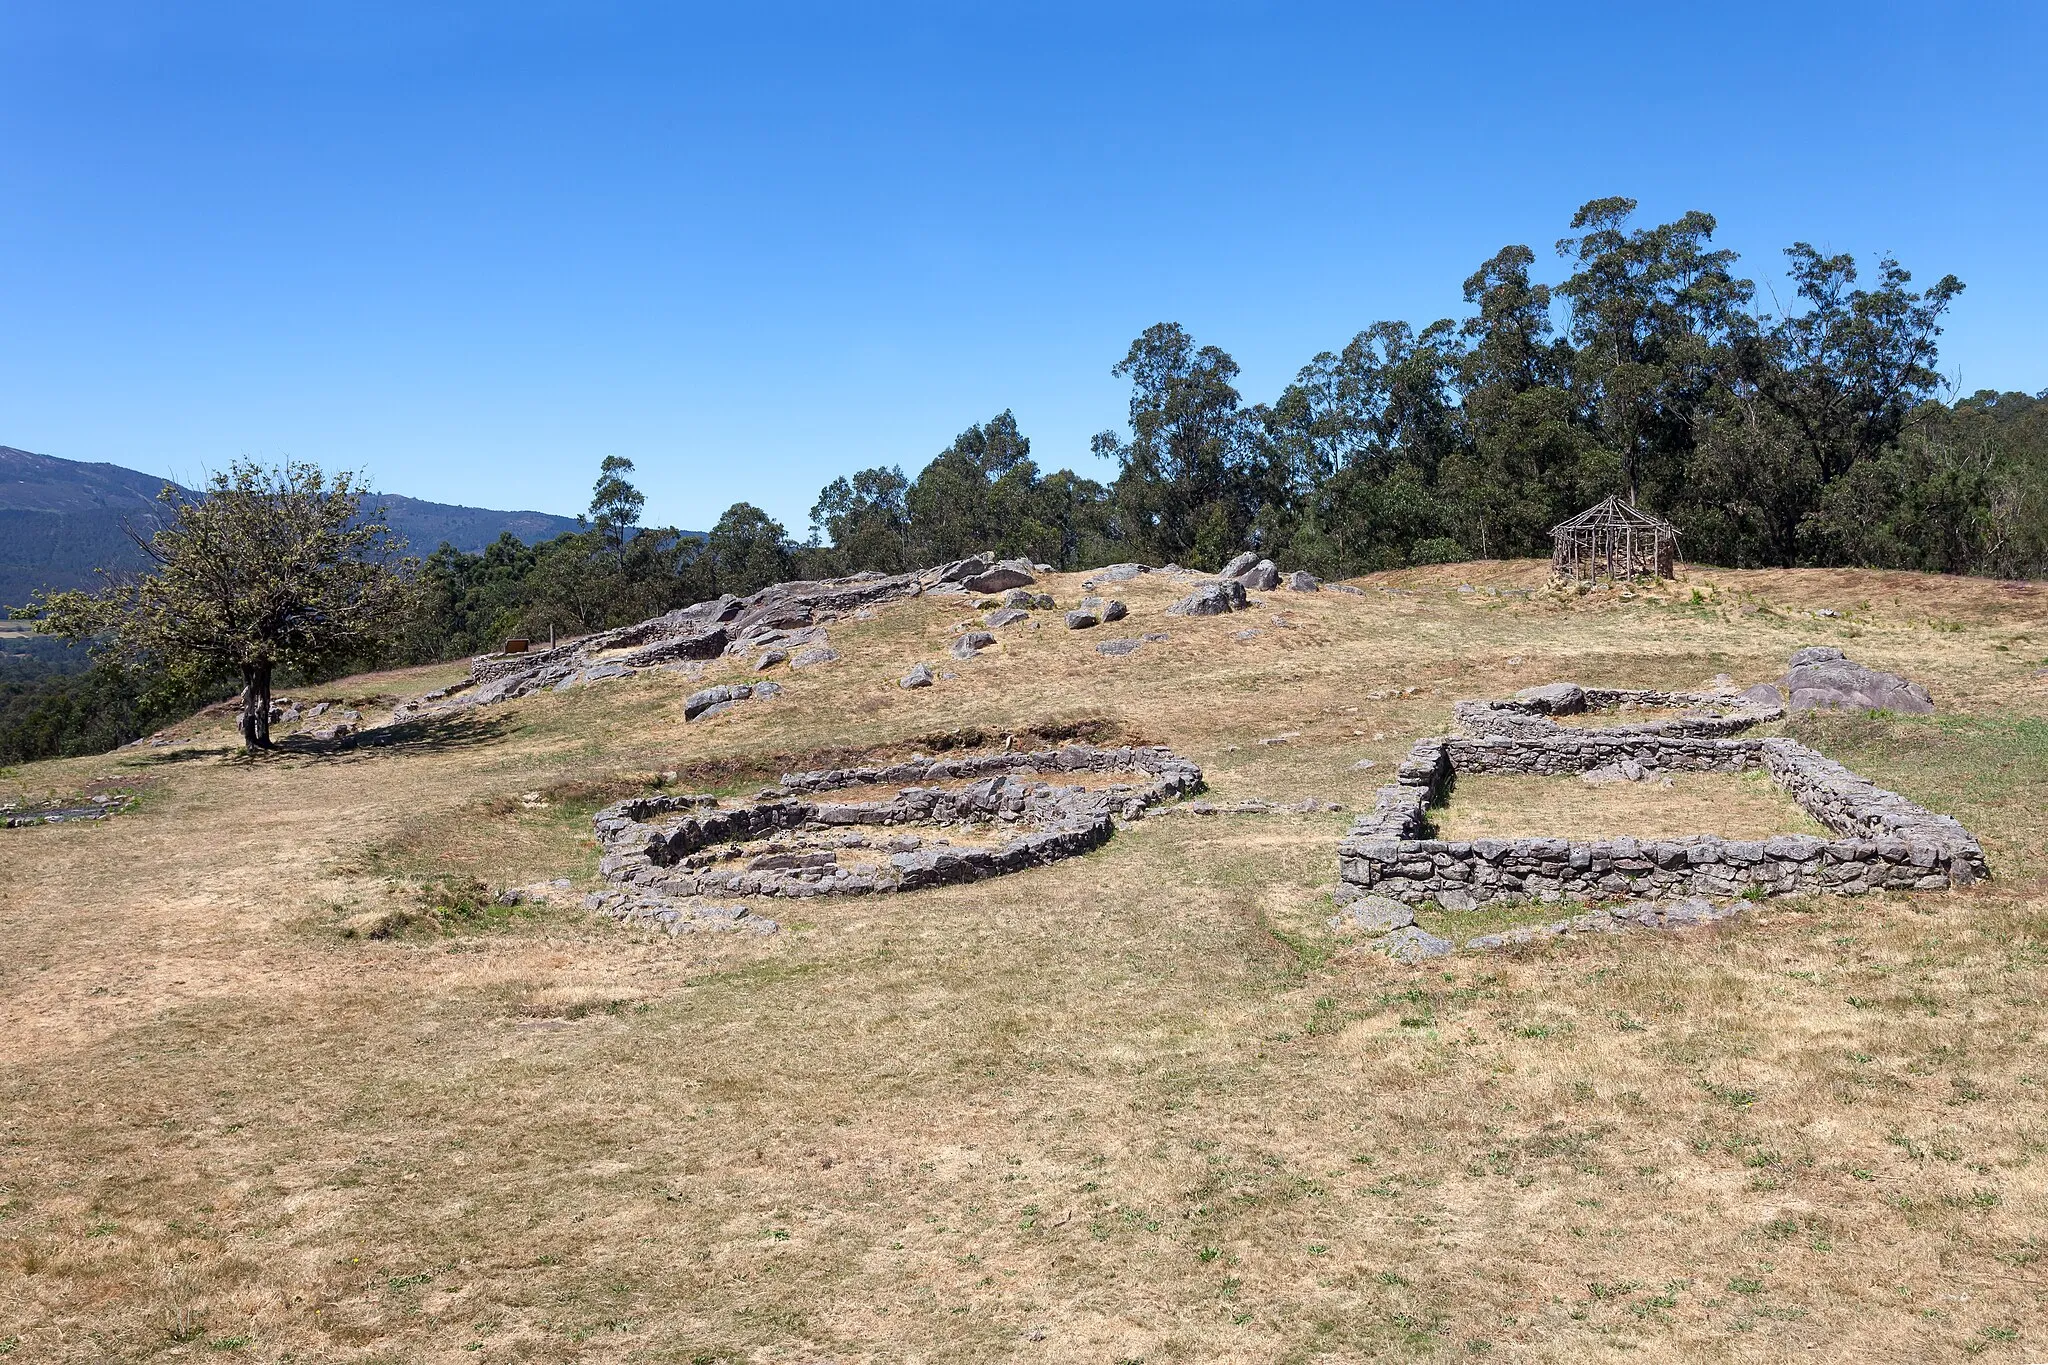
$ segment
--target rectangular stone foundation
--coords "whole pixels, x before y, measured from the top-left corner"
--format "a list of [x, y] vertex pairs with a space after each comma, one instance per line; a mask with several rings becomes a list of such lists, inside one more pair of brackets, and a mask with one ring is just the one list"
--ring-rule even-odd
[[[1929, 890], [1967, 884], [1989, 874], [1978, 842], [1953, 818], [1932, 813], [1790, 739], [1711, 739], [1590, 733], [1536, 739], [1437, 737], [1420, 741], [1399, 768], [1396, 785], [1380, 788], [1373, 811], [1360, 817], [1338, 849], [1342, 880], [1413, 904], [1429, 900], [1460, 910], [1501, 897], [1581, 900], [1826, 892], [1855, 894], [1878, 889]], [[1625, 758], [1670, 771], [1735, 773], [1758, 768], [1836, 838], [1786, 834], [1763, 840], [1730, 840], [1707, 834], [1667, 840], [1612, 839], [1585, 841], [1540, 837], [1447, 841], [1424, 838], [1427, 807], [1448, 792], [1460, 772], [1570, 777]]]

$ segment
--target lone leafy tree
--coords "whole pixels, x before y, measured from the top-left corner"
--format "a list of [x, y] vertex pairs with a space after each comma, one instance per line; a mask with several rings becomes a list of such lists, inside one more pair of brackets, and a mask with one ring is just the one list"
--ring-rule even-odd
[[328, 478], [318, 466], [294, 462], [275, 469], [240, 461], [211, 479], [203, 497], [190, 499], [170, 485], [158, 496], [172, 514], [150, 537], [130, 533], [155, 567], [138, 578], [91, 591], [70, 590], [38, 599], [41, 632], [99, 642], [101, 649], [159, 676], [199, 680], [238, 673], [243, 682], [240, 729], [246, 749], [268, 748], [272, 675], [278, 666], [317, 672], [375, 651], [410, 608], [415, 592], [410, 562], [395, 559], [403, 544], [382, 521], [382, 508], [363, 515], [364, 486], [346, 470]]
[[632, 460], [622, 456], [607, 455], [602, 462], [589, 510], [589, 518], [599, 532], [606, 546], [621, 563], [624, 559], [626, 543], [637, 523], [645, 502], [644, 495], [624, 477], [635, 470]]

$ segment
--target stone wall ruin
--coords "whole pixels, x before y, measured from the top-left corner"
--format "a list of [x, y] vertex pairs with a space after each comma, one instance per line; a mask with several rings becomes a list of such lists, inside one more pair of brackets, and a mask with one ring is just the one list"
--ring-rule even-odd
[[[1164, 748], [1071, 745], [1040, 751], [912, 760], [900, 763], [790, 774], [753, 801], [726, 806], [704, 796], [655, 794], [616, 803], [592, 817], [602, 854], [600, 873], [616, 889], [593, 893], [586, 905], [625, 918], [673, 923], [690, 917], [700, 896], [799, 897], [897, 892], [994, 877], [1078, 855], [1107, 843], [1118, 820], [1138, 820], [1153, 806], [1202, 790], [1200, 767]], [[880, 785], [900, 788], [887, 800], [839, 803], [824, 798], [836, 790]], [[1059, 782], [1061, 776], [1128, 774], [1133, 780], [1091, 788]], [[982, 844], [957, 847], [930, 832], [945, 826], [981, 833]], [[860, 855], [851, 865], [841, 863], [842, 851]]]
[[[1989, 875], [1979, 843], [1955, 819], [1929, 811], [1789, 738], [1728, 738], [1715, 732], [1754, 724], [1776, 708], [1725, 697], [1726, 713], [1638, 726], [1573, 730], [1543, 719], [1550, 699], [1459, 703], [1455, 714], [1478, 733], [1420, 740], [1339, 847], [1340, 876], [1351, 894], [1378, 893], [1411, 904], [1432, 901], [1455, 911], [1497, 899], [1596, 900], [1937, 889], [1968, 884]], [[1449, 841], [1428, 837], [1427, 809], [1446, 796], [1460, 773], [1566, 776], [1591, 772], [1626, 760], [1655, 771], [1734, 773], [1760, 769], [1834, 838], [1787, 833], [1759, 841], [1702, 834], [1673, 839], [1575, 840], [1551, 837]], [[1697, 705], [1700, 695], [1574, 688], [1584, 702]]]

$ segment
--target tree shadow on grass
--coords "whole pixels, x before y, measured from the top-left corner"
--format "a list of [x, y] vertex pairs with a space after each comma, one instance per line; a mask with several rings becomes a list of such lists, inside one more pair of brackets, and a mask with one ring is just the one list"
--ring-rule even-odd
[[274, 752], [306, 757], [362, 757], [378, 750], [408, 753], [437, 753], [471, 748], [502, 742], [514, 729], [503, 715], [480, 715], [470, 710], [451, 714], [427, 716], [366, 730], [345, 739], [321, 740], [295, 735], [279, 741]]
[[189, 745], [178, 748], [143, 752], [124, 757], [124, 762], [131, 765], [154, 767], [188, 763], [203, 759], [222, 759], [234, 756], [240, 751], [233, 745], [209, 746]]

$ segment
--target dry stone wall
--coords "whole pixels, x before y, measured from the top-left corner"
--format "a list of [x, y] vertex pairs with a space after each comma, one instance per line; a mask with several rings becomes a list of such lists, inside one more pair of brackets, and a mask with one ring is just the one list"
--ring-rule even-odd
[[[1421, 740], [1339, 847], [1340, 875], [1345, 883], [1414, 904], [1430, 900], [1454, 910], [1505, 897], [1587, 900], [1829, 892], [1853, 894], [1879, 889], [1928, 890], [1968, 884], [1989, 874], [1979, 843], [1955, 819], [1928, 811], [1790, 739], [1705, 739], [1666, 734], [1558, 730], [1539, 738], [1445, 736]], [[1835, 838], [1785, 834], [1762, 840], [1735, 840], [1707, 834], [1660, 840], [1533, 837], [1447, 841], [1427, 837], [1427, 808], [1448, 793], [1459, 772], [1559, 776], [1584, 773], [1623, 758], [1668, 771], [1735, 773], [1760, 768]]]
[[[1785, 712], [1772, 693], [1770, 699], [1744, 694], [1673, 692], [1650, 689], [1586, 688], [1567, 683], [1529, 689], [1514, 699], [1457, 701], [1452, 709], [1459, 727], [1469, 735], [1537, 739], [1584, 733], [1639, 736], [1660, 735], [1711, 738], [1736, 735], [1760, 723], [1780, 719]], [[1559, 726], [1550, 716], [1595, 711], [1619, 711], [1623, 707], [1684, 708], [1680, 715], [1654, 721], [1622, 724], [1586, 731]]]
[[[592, 822], [603, 852], [600, 871], [618, 889], [592, 895], [591, 908], [645, 918], [648, 905], [711, 896], [801, 897], [902, 891], [996, 876], [1071, 857], [1098, 847], [1112, 837], [1115, 819], [1138, 819], [1152, 806], [1202, 789], [1199, 767], [1164, 748], [1073, 746], [1030, 752], [912, 760], [904, 763], [789, 774], [755, 801], [723, 808], [707, 797], [657, 794], [624, 801], [598, 812]], [[1010, 834], [989, 846], [955, 846], [916, 834], [916, 826], [985, 825]], [[835, 802], [821, 798], [838, 789], [903, 784], [895, 796], [878, 802]], [[1133, 780], [1092, 788], [1058, 783], [1062, 775], [1128, 773]], [[849, 865], [841, 865], [842, 850], [862, 855]], [[964, 780], [965, 787], [919, 786]]]

